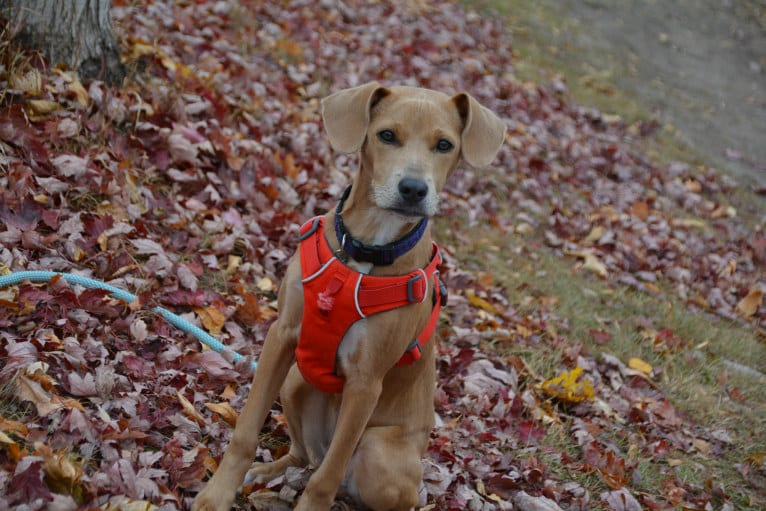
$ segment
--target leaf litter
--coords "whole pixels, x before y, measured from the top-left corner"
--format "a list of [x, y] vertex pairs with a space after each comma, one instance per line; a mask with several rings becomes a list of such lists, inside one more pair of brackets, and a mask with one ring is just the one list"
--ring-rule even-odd
[[[314, 2], [201, 2], [114, 3], [112, 11], [118, 36], [136, 74], [123, 88], [109, 88], [97, 81], [85, 86], [67, 71], [33, 69], [10, 80], [0, 123], [0, 262], [1, 271], [48, 270], [76, 272], [140, 294], [139, 304], [126, 305], [59, 280], [47, 285], [22, 284], [0, 295], [0, 383], [10, 390], [0, 426], [0, 505], [30, 509], [169, 509], [188, 506], [207, 472], [216, 468], [249, 388], [249, 363], [234, 366], [141, 308], [158, 302], [217, 334], [224, 344], [254, 360], [275, 311], [275, 292], [303, 221], [330, 208], [356, 168], [355, 157], [332, 153], [323, 134], [317, 102], [328, 92], [374, 79], [471, 93], [508, 123], [507, 141], [488, 176], [462, 167], [447, 186], [443, 217], [468, 219], [455, 233], [484, 222], [503, 233], [539, 233], [554, 253], [573, 257], [574, 268], [651, 293], [674, 293], [694, 307], [765, 329], [763, 231], [747, 230], [732, 207], [720, 201], [738, 185], [711, 169], [676, 162], [660, 168], [629, 146], [637, 127], [564, 99], [561, 82], [548, 87], [513, 79], [513, 41], [502, 21], [480, 16], [456, 3]], [[490, 275], [451, 267], [446, 279], [452, 291], [438, 351], [437, 422], [426, 457], [421, 502], [424, 509], [711, 509], [729, 506], [725, 492], [714, 485], [697, 488], [667, 470], [661, 496], [641, 492], [637, 467], [642, 460], [671, 465], [674, 451], [712, 457], [732, 446], [728, 434], [693, 423], [675, 409], [653, 379], [654, 368], [642, 360], [589, 355], [575, 345], [567, 350], [558, 371], [539, 376], [517, 355], [502, 355], [487, 346], [495, 341], [533, 348], [559, 348], [570, 343], [549, 327], [558, 320], [548, 306], [535, 317], [520, 315]], [[294, 471], [266, 486], [246, 487], [246, 498], [258, 508], [288, 509], [307, 481], [305, 471]], [[277, 406], [264, 429], [259, 456], [268, 461], [284, 452], [287, 434]], [[743, 476], [763, 492], [764, 464], [755, 454], [741, 465]], [[681, 349], [670, 331], [653, 337], [658, 353]], [[573, 449], [551, 448], [545, 436], [564, 430]], [[608, 490], [595, 496], [578, 480], [595, 475]], [[500, 200], [512, 203], [515, 216], [506, 216]], [[604, 332], [592, 331], [602, 343], [610, 342]], [[550, 459], [570, 474], [553, 471]], [[351, 508], [343, 498], [335, 507]]]

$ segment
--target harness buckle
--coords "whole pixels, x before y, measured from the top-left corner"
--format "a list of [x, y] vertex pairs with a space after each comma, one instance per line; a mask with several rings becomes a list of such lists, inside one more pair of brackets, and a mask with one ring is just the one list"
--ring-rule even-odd
[[439, 288], [440, 300], [440, 306], [447, 306], [448, 296], [448, 291], [446, 287], [443, 283], [441, 279], [437, 276], [436, 280]]
[[422, 355], [423, 348], [419, 340], [415, 339], [414, 341], [410, 343], [406, 349], [405, 354], [410, 356], [410, 363], [413, 363], [420, 359]]
[[417, 303], [422, 302], [425, 291], [419, 288], [418, 287], [417, 293], [421, 296], [416, 296], [416, 292], [415, 285], [418, 282], [423, 280], [423, 275], [420, 273], [414, 275], [408, 279], [407, 284], [407, 298], [410, 303]]
[[317, 230], [321, 221], [321, 217], [315, 217], [311, 226], [306, 232], [301, 232], [299, 235], [299, 241], [303, 241], [313, 235]]

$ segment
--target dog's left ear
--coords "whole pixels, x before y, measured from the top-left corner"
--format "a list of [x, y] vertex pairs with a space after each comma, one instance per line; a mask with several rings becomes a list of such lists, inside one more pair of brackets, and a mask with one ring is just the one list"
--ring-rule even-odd
[[491, 111], [482, 105], [471, 96], [465, 93], [459, 93], [451, 98], [455, 104], [463, 121], [463, 129], [461, 139], [461, 152], [464, 159], [473, 167], [481, 167], [491, 163], [504, 141], [506, 128], [504, 123]]
[[364, 85], [339, 91], [321, 100], [321, 111], [328, 137], [333, 148], [343, 153], [353, 153], [360, 149], [365, 139], [370, 117], [370, 110], [381, 98], [389, 94], [389, 90], [374, 81]]

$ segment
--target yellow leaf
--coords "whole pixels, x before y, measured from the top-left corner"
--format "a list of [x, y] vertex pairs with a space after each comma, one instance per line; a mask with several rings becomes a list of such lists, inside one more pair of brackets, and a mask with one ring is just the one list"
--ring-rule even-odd
[[180, 393], [180, 391], [177, 391], [177, 396], [180, 403], [183, 411], [186, 416], [196, 422], [200, 425], [204, 425], [205, 421], [204, 417], [198, 412], [191, 402]]
[[744, 457], [744, 461], [756, 466], [760, 467], [761, 466], [766, 466], [766, 452], [756, 452]]
[[600, 277], [603, 278], [607, 277], [608, 274], [606, 266], [594, 255], [587, 252], [584, 256], [584, 261], [583, 268], [594, 273]]
[[695, 218], [681, 218], [683, 219], [678, 219], [671, 221], [674, 226], [699, 228], [703, 229], [707, 227], [707, 223], [703, 220]]
[[494, 314], [497, 312], [495, 307], [491, 303], [475, 294], [474, 290], [469, 288], [465, 292], [465, 294], [471, 304], [477, 307], [486, 311]]
[[525, 339], [528, 338], [534, 333], [533, 330], [523, 325], [519, 324], [515, 326], [515, 329], [519, 336], [520, 336]]
[[154, 511], [158, 509], [158, 507], [150, 502], [142, 500], [136, 500], [125, 498], [120, 499], [122, 500], [116, 501], [113, 500], [101, 506], [101, 509], [105, 511]]
[[656, 295], [660, 295], [662, 292], [661, 288], [660, 288], [656, 285], [650, 282], [644, 282], [643, 284], [646, 290]]
[[62, 107], [58, 102], [47, 100], [29, 100], [28, 103], [32, 114], [38, 116], [48, 114], [58, 110]]
[[231, 254], [228, 257], [226, 272], [227, 275], [233, 275], [237, 270], [240, 266], [242, 262], [242, 258], [243, 257]]
[[76, 101], [83, 107], [87, 107], [89, 103], [89, 97], [88, 93], [80, 81], [74, 78], [68, 85], [69, 92], [73, 95]]
[[43, 467], [47, 486], [58, 493], [62, 493], [66, 492], [71, 494], [83, 474], [82, 468], [72, 463], [64, 453], [60, 452], [56, 453], [47, 445], [38, 442], [35, 444], [36, 454], [42, 456], [44, 461]]
[[137, 41], [133, 43], [130, 53], [130, 57], [133, 59], [143, 56], [151, 55], [155, 54], [159, 50], [154, 46], [144, 42]]
[[233, 427], [236, 425], [238, 414], [228, 402], [224, 402], [220, 403], [206, 403], [205, 406], [209, 409], [223, 418], [226, 423]]
[[236, 396], [236, 392], [235, 387], [230, 384], [227, 384], [224, 390], [220, 395], [223, 399], [229, 399], [229, 400], [235, 397]]
[[220, 334], [225, 321], [225, 317], [221, 311], [214, 306], [209, 306], [205, 307], [195, 307], [194, 310], [200, 318], [205, 328], [213, 335], [218, 335]]
[[762, 304], [763, 300], [763, 291], [757, 287], [753, 287], [749, 291], [748, 295], [739, 302], [736, 307], [737, 312], [741, 314], [742, 316], [747, 317], [753, 316], [758, 310]]
[[264, 292], [271, 292], [276, 290], [276, 287], [273, 281], [267, 277], [263, 277], [265, 278], [260, 279], [256, 286], [260, 290]]
[[588, 379], [580, 378], [583, 372], [583, 368], [578, 366], [570, 371], [564, 371], [557, 377], [547, 380], [541, 384], [541, 388], [549, 395], [570, 403], [576, 403], [594, 398], [595, 394], [592, 384]]
[[583, 263], [582, 268], [592, 272], [603, 278], [607, 277], [608, 273], [606, 266], [598, 258], [598, 257], [591, 253], [586, 251], [565, 251], [565, 254], [583, 259]]
[[42, 81], [40, 72], [36, 69], [33, 69], [21, 76], [14, 74], [10, 76], [9, 83], [10, 87], [30, 95], [35, 96], [39, 95], [42, 91]]
[[693, 446], [701, 455], [706, 456], [711, 453], [711, 444], [703, 439], [696, 438], [691, 441]]
[[588, 235], [583, 241], [591, 243], [599, 240], [604, 234], [605, 230], [602, 226], [598, 225], [594, 226]]
[[0, 431], [0, 443], [11, 444], [15, 444], [16, 442], [10, 437], [6, 434], [4, 432]]
[[651, 365], [638, 358], [629, 358], [628, 366], [632, 369], [636, 370], [648, 375], [652, 372], [653, 369]]

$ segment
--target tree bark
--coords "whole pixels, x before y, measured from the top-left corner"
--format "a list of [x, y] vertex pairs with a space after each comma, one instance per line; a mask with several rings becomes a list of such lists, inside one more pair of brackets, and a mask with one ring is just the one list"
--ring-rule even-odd
[[99, 79], [111, 84], [119, 84], [125, 76], [125, 68], [121, 62], [112, 27], [109, 0], [0, 0], [3, 14], [10, 14], [11, 25], [17, 31], [16, 36], [21, 44], [31, 49], [39, 50], [51, 65], [65, 64], [70, 69], [77, 71], [82, 82]]

